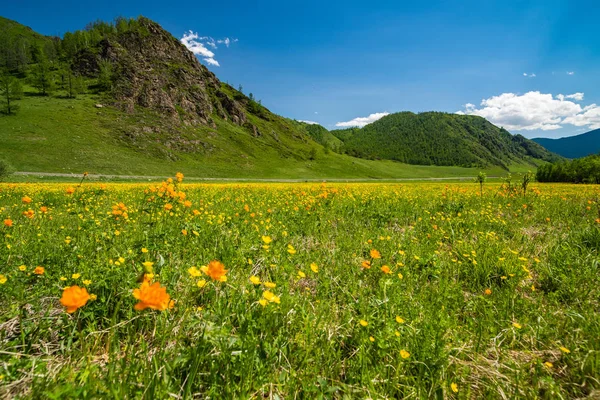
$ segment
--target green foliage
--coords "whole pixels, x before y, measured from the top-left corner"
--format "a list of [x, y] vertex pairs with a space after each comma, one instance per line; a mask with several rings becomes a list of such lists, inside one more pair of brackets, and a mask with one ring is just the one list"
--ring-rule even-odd
[[106, 91], [111, 91], [113, 87], [113, 81], [114, 77], [113, 70], [113, 66], [111, 62], [107, 60], [101, 60], [99, 64], [98, 86], [101, 90]]
[[434, 112], [416, 114], [408, 112], [404, 112], [389, 115], [361, 129], [356, 128], [331, 132], [344, 143], [346, 153], [353, 156], [371, 159], [388, 159], [411, 164], [434, 165], [456, 165], [466, 167], [479, 167], [493, 165], [507, 169], [510, 164], [516, 162], [526, 162], [533, 163], [532, 159], [551, 161], [558, 158], [536, 144], [520, 136], [514, 136], [505, 130], [497, 127], [480, 117]]
[[50, 95], [55, 89], [55, 77], [54, 73], [51, 69], [51, 65], [49, 61], [44, 57], [37, 63], [33, 66], [32, 70], [31, 81], [31, 85], [37, 89], [40, 94], [45, 95]]
[[0, 113], [8, 115], [15, 114], [19, 107], [14, 101], [21, 99], [23, 95], [23, 88], [20, 81], [9, 73], [0, 71]]
[[481, 170], [475, 178], [475, 182], [479, 183], [480, 187], [480, 196], [483, 196], [483, 186], [487, 179], [487, 175], [482, 171]]
[[558, 139], [540, 138], [531, 139], [543, 146], [547, 149], [564, 157], [571, 158], [579, 158], [598, 153], [600, 153], [600, 128], [592, 131], [578, 135]]
[[536, 179], [540, 182], [559, 182], [582, 183], [600, 183], [600, 154], [598, 155], [593, 155], [578, 159], [552, 164], [540, 165], [537, 170]]

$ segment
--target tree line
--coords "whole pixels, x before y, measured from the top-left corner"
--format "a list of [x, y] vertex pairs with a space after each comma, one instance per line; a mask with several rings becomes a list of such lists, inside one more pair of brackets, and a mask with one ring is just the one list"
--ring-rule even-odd
[[540, 182], [555, 182], [578, 183], [589, 183], [600, 184], [600, 154], [585, 157], [553, 164], [545, 164], [538, 167], [536, 175], [536, 179]]
[[143, 35], [149, 34], [138, 19], [117, 18], [112, 22], [97, 21], [87, 25], [85, 29], [66, 33], [63, 38], [42, 36], [21, 25], [0, 17], [0, 114], [14, 114], [18, 109], [17, 101], [24, 96], [24, 87], [28, 86], [36, 90], [38, 95], [45, 96], [59, 93], [68, 98], [73, 98], [90, 90], [107, 91], [111, 89], [113, 76], [112, 65], [108, 62], [102, 62], [92, 71], [84, 71], [76, 66], [78, 57], [83, 52], [95, 53], [100, 42], [113, 36], [130, 32], [137, 32]]

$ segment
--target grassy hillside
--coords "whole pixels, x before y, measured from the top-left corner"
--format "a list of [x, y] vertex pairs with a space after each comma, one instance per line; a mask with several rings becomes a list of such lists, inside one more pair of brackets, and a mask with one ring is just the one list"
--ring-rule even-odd
[[389, 115], [361, 129], [350, 129], [331, 132], [344, 143], [345, 152], [350, 155], [365, 158], [394, 160], [411, 164], [434, 165], [458, 165], [468, 167], [492, 165], [507, 168], [514, 163], [530, 163], [535, 166], [535, 161], [554, 161], [559, 157], [545, 150], [541, 146], [518, 135], [514, 136], [505, 130], [497, 127], [480, 117], [434, 112], [415, 114], [408, 111]]
[[531, 139], [534, 141], [549, 150], [567, 158], [578, 158], [587, 156], [593, 154], [600, 153], [600, 128], [583, 134], [574, 136], [557, 139], [539, 138]]

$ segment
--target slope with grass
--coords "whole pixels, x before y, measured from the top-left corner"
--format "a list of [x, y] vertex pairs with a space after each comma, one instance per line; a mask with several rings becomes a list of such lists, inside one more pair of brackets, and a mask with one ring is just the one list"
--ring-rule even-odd
[[434, 112], [415, 114], [408, 111], [389, 115], [361, 129], [355, 128], [331, 132], [343, 142], [345, 153], [353, 156], [374, 159], [388, 159], [412, 164], [433, 165], [458, 165], [468, 167], [495, 165], [506, 169], [513, 163], [530, 163], [533, 167], [541, 161], [556, 161], [559, 157], [549, 152], [539, 145], [519, 135], [514, 136], [505, 130], [497, 127], [481, 117]]

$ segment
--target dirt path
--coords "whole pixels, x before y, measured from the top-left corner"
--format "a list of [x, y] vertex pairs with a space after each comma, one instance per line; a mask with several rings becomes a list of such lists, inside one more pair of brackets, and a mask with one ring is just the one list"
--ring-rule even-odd
[[[401, 178], [384, 178], [380, 179], [366, 178], [325, 178], [321, 179], [313, 178], [306, 179], [270, 178], [223, 178], [201, 177], [190, 177], [186, 176], [185, 179], [189, 181], [225, 181], [272, 182], [321, 182], [325, 181], [330, 182], [367, 182], [390, 181], [434, 181], [457, 180], [465, 181], [474, 179], [474, 177], [445, 177]], [[130, 175], [96, 174], [89, 174], [88, 179], [108, 179], [131, 180], [143, 180], [154, 181], [167, 179], [169, 176], [152, 176]], [[56, 177], [75, 178], [73, 179], [81, 178], [82, 174], [61, 173], [41, 172], [15, 172], [14, 175], [23, 176]]]

